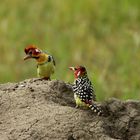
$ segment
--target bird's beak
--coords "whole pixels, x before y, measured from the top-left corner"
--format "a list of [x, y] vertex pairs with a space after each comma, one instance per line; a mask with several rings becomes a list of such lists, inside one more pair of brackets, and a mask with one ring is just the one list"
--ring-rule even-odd
[[69, 67], [70, 70], [75, 71], [75, 68], [73, 67]]
[[32, 56], [30, 55], [26, 55], [24, 58], [24, 60], [26, 60], [32, 58]]

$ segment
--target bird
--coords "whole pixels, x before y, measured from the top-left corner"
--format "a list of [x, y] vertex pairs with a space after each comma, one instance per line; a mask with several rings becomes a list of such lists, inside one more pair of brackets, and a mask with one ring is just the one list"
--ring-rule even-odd
[[70, 67], [68, 68], [74, 72], [75, 81], [74, 79], [74, 85], [73, 83], [72, 88], [74, 93], [74, 97], [76, 104], [76, 108], [80, 106], [81, 107], [89, 108], [93, 111], [99, 115], [103, 114], [102, 113], [102, 109], [94, 103], [92, 102], [96, 101], [96, 97], [94, 89], [92, 84], [88, 77], [86, 69], [84, 66], [79, 66], [75, 67]]
[[43, 51], [36, 46], [34, 45], [29, 45], [24, 49], [26, 56], [25, 55], [24, 60], [30, 59], [32, 58], [36, 60], [37, 64], [37, 73], [38, 77], [42, 78], [40, 79], [51, 80], [51, 78], [50, 78], [53, 73], [54, 73], [55, 69], [55, 61], [52, 55], [50, 55], [44, 51]]

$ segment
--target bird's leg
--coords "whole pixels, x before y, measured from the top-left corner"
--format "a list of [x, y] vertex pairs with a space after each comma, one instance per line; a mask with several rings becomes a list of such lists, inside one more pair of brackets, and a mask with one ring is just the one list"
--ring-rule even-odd
[[80, 107], [76, 104], [75, 108], [76, 108]]

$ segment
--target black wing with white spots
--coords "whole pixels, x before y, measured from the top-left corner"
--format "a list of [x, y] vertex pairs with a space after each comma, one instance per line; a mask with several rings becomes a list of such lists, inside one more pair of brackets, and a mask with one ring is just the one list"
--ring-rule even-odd
[[74, 92], [83, 102], [90, 103], [93, 101], [91, 100], [95, 100], [95, 96], [93, 87], [91, 81], [87, 78], [89, 77], [83, 77], [85, 78], [80, 78], [76, 79], [74, 85], [73, 86], [73, 90]]

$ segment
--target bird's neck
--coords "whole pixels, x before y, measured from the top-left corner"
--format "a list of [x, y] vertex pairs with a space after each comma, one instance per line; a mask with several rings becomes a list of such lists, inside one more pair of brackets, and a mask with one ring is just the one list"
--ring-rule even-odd
[[44, 53], [40, 54], [40, 55], [38, 59], [36, 59], [37, 63], [38, 64], [42, 64], [48, 61], [48, 55]]
[[84, 75], [80, 75], [80, 76], [75, 75], [75, 79], [83, 79], [88, 77], [86, 72]]

